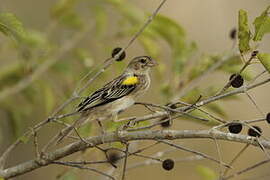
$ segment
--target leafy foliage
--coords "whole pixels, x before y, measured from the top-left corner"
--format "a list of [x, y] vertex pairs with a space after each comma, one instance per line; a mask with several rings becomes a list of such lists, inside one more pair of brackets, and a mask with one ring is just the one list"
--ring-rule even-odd
[[0, 13], [0, 31], [5, 34], [5, 35], [10, 36], [17, 40], [20, 40], [24, 38], [25, 34], [25, 32], [22, 24], [17, 18], [14, 14], [10, 13]]
[[77, 4], [78, 0], [61, 0], [57, 2], [57, 3], [53, 8], [51, 13], [52, 17], [58, 20], [61, 24], [66, 26], [70, 28], [77, 29], [82, 28], [83, 24], [82, 20], [78, 13], [76, 12], [75, 7]]
[[[0, 31], [5, 35], [20, 42], [20, 46], [15, 46], [8, 41], [4, 41], [4, 50], [13, 55], [0, 66], [0, 92], [32, 76], [37, 69], [51, 62], [52, 59], [56, 59], [55, 64], [36, 81], [32, 83], [29, 87], [0, 103], [1, 110], [5, 112], [8, 117], [13, 135], [25, 143], [29, 141], [29, 136], [20, 136], [26, 128], [27, 120], [41, 120], [41, 117], [46, 117], [54, 110], [55, 106], [69, 97], [76, 85], [83, 75], [90, 71], [95, 72], [97, 63], [106, 56], [111, 54], [111, 50], [116, 46], [116, 42], [129, 38], [137, 32], [150, 14], [124, 0], [98, 0], [92, 1], [66, 0], [59, 0], [51, 10], [51, 24], [47, 25], [49, 29], [40, 30], [28, 28], [24, 29], [23, 25], [13, 13], [0, 13]], [[189, 40], [188, 34], [182, 26], [174, 20], [159, 13], [152, 22], [138, 38], [140, 47], [149, 55], [158, 60], [160, 65], [155, 73], [159, 83], [160, 94], [165, 100], [164, 104], [174, 98], [174, 95], [195, 81], [223, 58], [226, 54], [202, 54], [192, 65], [191, 58], [198, 53], [196, 43]], [[249, 28], [248, 11], [240, 10], [238, 16], [238, 40], [240, 53], [247, 53], [253, 49], [252, 43], [261, 41], [266, 33], [270, 33], [270, 20], [269, 13], [270, 5], [254, 21], [254, 36]], [[197, 101], [199, 96], [208, 97], [216, 95], [220, 87], [213, 85], [208, 88], [196, 87], [181, 96], [179, 100], [192, 104]], [[233, 55], [225, 63], [212, 73], [236, 74], [243, 66], [240, 55]], [[115, 68], [110, 69], [110, 74], [103, 74], [97, 82], [87, 90], [87, 95], [112, 77], [112, 75], [121, 73], [124, 67], [124, 63], [117, 63]], [[222, 117], [227, 117], [223, 109], [222, 102], [205, 105], [203, 109]], [[217, 176], [212, 169], [202, 166], [198, 166], [197, 171], [203, 179], [208, 180], [216, 179]], [[270, 53], [259, 53], [257, 57], [268, 72], [270, 72]], [[78, 129], [81, 136], [86, 137], [95, 133], [93, 126], [89, 123]], [[84, 33], [85, 27], [90, 27], [90, 33], [85, 34], [79, 43], [68, 51], [66, 47], [73, 43], [72, 38]], [[105, 126], [109, 132], [115, 130], [125, 122], [114, 123], [110, 121]], [[75, 173], [69, 172], [62, 176], [60, 180], [73, 180], [78, 179]], [[215, 119], [205, 123], [192, 118], [193, 121], [204, 125], [213, 126], [219, 124]], [[247, 80], [252, 80], [253, 74], [247, 68], [241, 75]], [[203, 118], [210, 118], [199, 110], [194, 110], [191, 114]], [[73, 103], [63, 113], [72, 112], [77, 102]], [[170, 49], [171, 57], [164, 51], [164, 43]], [[137, 124], [135, 128], [149, 125], [148, 121]], [[89, 8], [83, 13], [78, 11], [77, 6]], [[122, 148], [123, 144], [117, 143], [113, 146]], [[63, 120], [69, 123], [73, 118]], [[238, 97], [231, 97], [226, 100], [232, 100]], [[110, 28], [117, 23], [117, 28]], [[192, 120], [186, 117], [181, 119]], [[167, 59], [163, 58], [165, 54]]]
[[249, 42], [251, 38], [251, 35], [248, 24], [248, 16], [246, 11], [244, 10], [239, 10], [238, 23], [238, 33], [239, 45], [239, 49], [241, 53], [247, 52], [250, 48]]
[[253, 23], [255, 27], [255, 33], [253, 39], [254, 41], [258, 41], [262, 40], [263, 36], [267, 33], [270, 33], [270, 19], [269, 12], [270, 6], [268, 6], [264, 12], [263, 10], [263, 13], [258, 17], [257, 17]]
[[[137, 32], [150, 14], [135, 6], [128, 1], [116, 0], [99, 0], [90, 2], [75, 0], [60, 0], [51, 8], [51, 24], [47, 25], [49, 29], [39, 30], [29, 28], [25, 30], [22, 24], [13, 13], [0, 13], [0, 31], [4, 34], [20, 41], [20, 47], [15, 47], [6, 42], [7, 49], [14, 54], [13, 60], [0, 67], [0, 91], [24, 80], [31, 75], [37, 69], [57, 57], [56, 63], [41, 77], [27, 88], [9, 99], [9, 103], [2, 103], [1, 107], [8, 115], [14, 136], [19, 137], [24, 127], [25, 119], [38, 119], [51, 113], [56, 106], [70, 95], [75, 86], [83, 75], [91, 70], [95, 73], [97, 61], [107, 55], [111, 54], [111, 50], [116, 46], [116, 42], [129, 38]], [[203, 54], [191, 65], [191, 57], [198, 53], [196, 43], [189, 40], [188, 34], [182, 26], [174, 20], [159, 13], [152, 22], [138, 38], [139, 44], [147, 54], [158, 60], [160, 64], [155, 74], [160, 83], [159, 89], [162, 97], [168, 102], [173, 98], [175, 94], [194, 81], [224, 57], [224, 53], [216, 54]], [[242, 54], [251, 50], [251, 41], [260, 41], [266, 33], [269, 33], [269, 6], [254, 22], [255, 33], [253, 37], [249, 28], [247, 11], [239, 10], [238, 25], [239, 50]], [[181, 100], [191, 103], [195, 103], [200, 93], [205, 97], [214, 96], [218, 90], [217, 86], [212, 86], [208, 89], [202, 88], [194, 88], [182, 96]], [[238, 72], [243, 65], [240, 56], [236, 55], [228, 60], [213, 73], [220, 72], [230, 74]], [[90, 24], [94, 24], [90, 32], [95, 32], [95, 35], [86, 34], [77, 46], [66, 52], [61, 47], [73, 42], [68, 41], [84, 31]], [[214, 103], [204, 107], [205, 109], [222, 117], [226, 117], [221, 103]], [[105, 73], [95, 84], [87, 90], [87, 95], [112, 77]], [[269, 54], [261, 53], [257, 57], [269, 72]], [[83, 137], [93, 133], [91, 125], [86, 126], [79, 129]], [[110, 70], [110, 74], [119, 74], [124, 67], [124, 63], [117, 63], [116, 67]], [[253, 77], [251, 71], [245, 70], [242, 74], [245, 80], [249, 80]], [[106, 124], [109, 130], [115, 130], [122, 123], [110, 123]], [[62, 113], [73, 111], [77, 102], [75, 102]], [[163, 51], [165, 42], [171, 53], [170, 57]], [[194, 110], [193, 115], [208, 118], [203, 113]], [[89, 9], [83, 13], [77, 10], [80, 5]], [[214, 121], [212, 121], [206, 125], [214, 126]], [[114, 24], [118, 25], [116, 29], [110, 28]], [[21, 137], [21, 141], [27, 141], [25, 137]], [[135, 127], [147, 125], [142, 123]], [[57, 55], [64, 51], [63, 56]], [[19, 104], [21, 108], [15, 108]], [[162, 58], [165, 54], [167, 59]], [[20, 103], [16, 102], [20, 99]]]
[[258, 58], [267, 71], [270, 73], [270, 54], [268, 53], [260, 53], [256, 56], [258, 56]]

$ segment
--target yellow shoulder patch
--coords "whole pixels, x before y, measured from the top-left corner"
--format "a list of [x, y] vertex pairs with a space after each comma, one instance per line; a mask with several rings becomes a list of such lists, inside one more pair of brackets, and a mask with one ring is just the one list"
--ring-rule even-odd
[[138, 77], [134, 76], [129, 76], [131, 77], [127, 77], [122, 83], [122, 85], [133, 85], [138, 83], [139, 81]]

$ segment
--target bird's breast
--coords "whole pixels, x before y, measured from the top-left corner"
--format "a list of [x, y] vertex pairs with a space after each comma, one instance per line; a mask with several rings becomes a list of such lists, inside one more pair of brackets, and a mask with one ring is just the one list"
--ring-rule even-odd
[[139, 82], [139, 84], [135, 90], [134, 95], [135, 93], [135, 97], [143, 95], [148, 89], [150, 85], [150, 78], [148, 74], [146, 75], [144, 75], [138, 76]]
[[119, 112], [124, 110], [128, 108], [134, 104], [135, 102], [133, 98], [128, 96], [124, 97], [118, 100], [114, 101], [112, 105], [113, 109], [112, 108], [112, 113], [119, 113]]

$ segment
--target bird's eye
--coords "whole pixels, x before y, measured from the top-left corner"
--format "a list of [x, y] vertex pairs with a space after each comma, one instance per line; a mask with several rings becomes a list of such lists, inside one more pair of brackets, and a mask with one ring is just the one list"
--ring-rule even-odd
[[140, 59], [140, 62], [144, 64], [145, 62], [146, 64], [146, 59]]

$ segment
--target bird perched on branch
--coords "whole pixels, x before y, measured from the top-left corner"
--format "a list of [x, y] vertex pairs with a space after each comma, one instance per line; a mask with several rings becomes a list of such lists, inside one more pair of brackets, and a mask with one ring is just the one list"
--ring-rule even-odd
[[149, 73], [151, 68], [157, 65], [157, 62], [148, 56], [139, 56], [132, 59], [125, 70], [122, 74], [93, 93], [78, 105], [77, 110], [78, 112], [82, 112], [83, 116], [90, 116], [103, 117], [108, 118], [108, 116], [112, 116], [115, 120], [118, 113], [126, 109], [135, 103], [135, 99], [139, 96], [143, 94], [149, 88], [150, 84], [150, 78]]
[[122, 74], [103, 86], [103, 87], [99, 89], [83, 100], [77, 107], [77, 112], [82, 113], [81, 118], [74, 123], [72, 127], [67, 128], [62, 134], [63, 135], [58, 142], [72, 130], [76, 126], [80, 126], [91, 120], [96, 120], [99, 122], [102, 120], [112, 117], [114, 121], [117, 121], [117, 115], [135, 103], [136, 98], [141, 95], [149, 88], [150, 84], [150, 78], [149, 73], [151, 68], [157, 65], [157, 62], [148, 56], [139, 56], [132, 59]]

